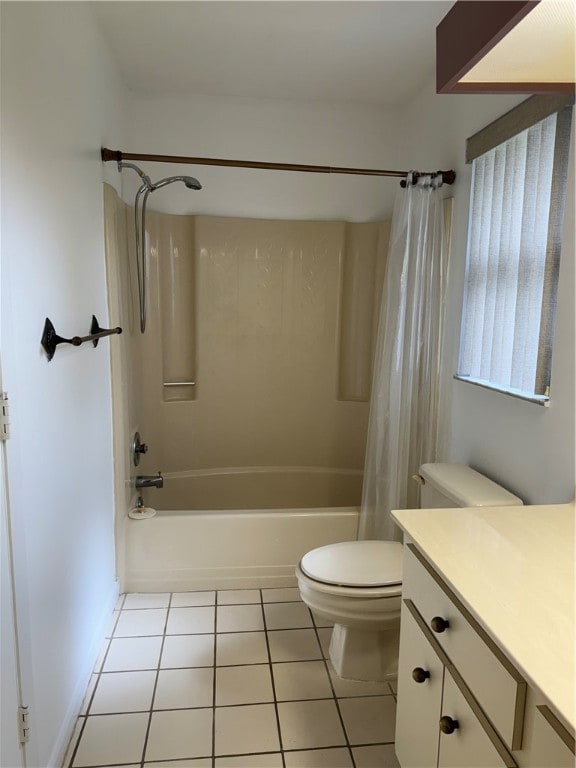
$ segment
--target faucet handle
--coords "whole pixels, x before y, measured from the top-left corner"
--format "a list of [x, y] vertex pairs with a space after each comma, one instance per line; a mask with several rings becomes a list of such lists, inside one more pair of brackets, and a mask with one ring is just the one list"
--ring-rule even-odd
[[138, 466], [140, 461], [140, 456], [147, 453], [148, 449], [148, 445], [141, 441], [139, 432], [135, 432], [131, 447], [134, 466]]

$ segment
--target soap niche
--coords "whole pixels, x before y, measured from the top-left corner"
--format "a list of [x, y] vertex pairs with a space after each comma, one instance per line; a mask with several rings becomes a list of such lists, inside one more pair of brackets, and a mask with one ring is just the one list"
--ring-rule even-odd
[[160, 305], [162, 344], [162, 385], [164, 401], [191, 401], [196, 399], [196, 311], [195, 288], [194, 225], [194, 217], [163, 214], [157, 218], [159, 224], [158, 243], [160, 286]]

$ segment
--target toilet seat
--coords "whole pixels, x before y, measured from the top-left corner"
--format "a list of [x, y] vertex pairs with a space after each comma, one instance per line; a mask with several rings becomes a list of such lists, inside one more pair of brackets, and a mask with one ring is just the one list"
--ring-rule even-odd
[[381, 541], [353, 541], [329, 545], [312, 550], [304, 555], [299, 564], [300, 576], [314, 583], [316, 589], [323, 592], [345, 596], [372, 597], [396, 596], [401, 593], [402, 577], [402, 546], [399, 542]]

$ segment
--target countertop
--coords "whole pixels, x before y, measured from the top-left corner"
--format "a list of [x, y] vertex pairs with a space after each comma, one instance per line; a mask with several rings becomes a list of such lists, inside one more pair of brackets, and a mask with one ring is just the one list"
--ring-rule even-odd
[[540, 692], [569, 726], [575, 727], [575, 518], [575, 504], [531, 505], [517, 507], [501, 507], [403, 510], [392, 512], [393, 518], [459, 597], [488, 633], [523, 674], [529, 683]]

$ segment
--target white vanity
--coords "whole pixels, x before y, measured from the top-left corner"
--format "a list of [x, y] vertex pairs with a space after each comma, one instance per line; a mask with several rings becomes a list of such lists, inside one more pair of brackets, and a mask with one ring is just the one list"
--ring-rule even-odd
[[405, 534], [396, 742], [396, 752], [402, 768], [469, 768], [574, 768], [575, 687], [574, 504], [396, 511], [393, 516]]

